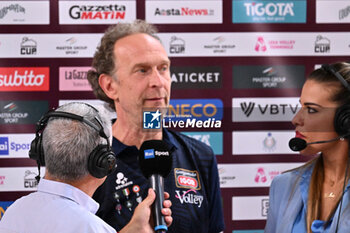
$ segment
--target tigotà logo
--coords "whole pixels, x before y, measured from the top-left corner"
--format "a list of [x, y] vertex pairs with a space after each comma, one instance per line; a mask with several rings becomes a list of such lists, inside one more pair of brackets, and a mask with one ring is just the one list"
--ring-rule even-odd
[[169, 52], [172, 53], [185, 53], [185, 41], [182, 39], [178, 37], [174, 36], [172, 36], [170, 42]]
[[22, 40], [20, 47], [20, 54], [23, 55], [32, 55], [37, 54], [37, 42], [34, 40], [27, 37], [23, 37]]
[[214, 15], [214, 10], [212, 9], [192, 9], [188, 7], [180, 7], [182, 8], [174, 9], [175, 8], [169, 9], [164, 9], [156, 8], [155, 11], [154, 15], [157, 16], [209, 16]]
[[10, 10], [11, 11], [17, 13], [24, 13], [25, 15], [25, 8], [21, 6], [18, 4], [11, 4], [11, 5], [4, 7], [0, 9], [0, 19], [4, 18]]
[[258, 3], [254, 2], [250, 3], [246, 2], [244, 5], [246, 9], [246, 15], [249, 16], [260, 16], [258, 17], [265, 16], [271, 17], [275, 16], [279, 16], [279, 17], [288, 15], [293, 16], [294, 16], [294, 10], [293, 12], [294, 3], [281, 3], [283, 2], [275, 3], [270, 2], [268, 3]]
[[175, 190], [176, 194], [175, 197], [179, 200], [181, 204], [185, 203], [188, 204], [197, 205], [199, 209], [201, 207], [203, 200], [204, 199], [202, 195], [196, 195], [197, 191], [193, 189], [189, 189], [191, 190], [183, 191]]
[[125, 18], [125, 14], [126, 8], [124, 5], [111, 4], [109, 5], [73, 5], [69, 10], [69, 15], [72, 19], [91, 20], [96, 20], [115, 19], [123, 19]]

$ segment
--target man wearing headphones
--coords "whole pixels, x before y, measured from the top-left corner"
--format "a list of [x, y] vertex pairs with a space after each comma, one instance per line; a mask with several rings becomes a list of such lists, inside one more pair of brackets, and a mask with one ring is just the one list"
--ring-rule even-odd
[[[62, 106], [55, 111], [48, 112], [40, 120], [37, 126], [36, 137], [33, 141], [29, 153], [31, 158], [37, 160], [40, 170], [40, 165], [46, 165], [46, 173], [44, 178], [39, 182], [37, 191], [19, 199], [8, 208], [0, 223], [0, 233], [14, 233], [58, 233], [81, 232], [116, 233], [114, 229], [94, 214], [100, 205], [90, 197], [104, 181], [107, 175], [115, 169], [116, 165], [115, 155], [110, 149], [108, 137], [111, 127], [108, 115], [87, 104], [81, 103], [71, 103]], [[152, 232], [149, 222], [151, 212], [150, 208], [155, 198], [155, 193], [150, 188], [147, 198], [138, 206], [130, 222], [119, 232], [124, 233], [139, 232], [148, 233]], [[170, 207], [172, 202], [165, 200], [162, 212], [165, 216], [166, 223], [170, 225], [172, 221]]]

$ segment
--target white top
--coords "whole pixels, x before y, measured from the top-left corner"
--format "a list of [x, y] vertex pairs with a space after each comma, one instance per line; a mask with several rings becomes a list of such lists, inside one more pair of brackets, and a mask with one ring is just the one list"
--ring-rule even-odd
[[32, 193], [17, 200], [7, 209], [0, 222], [0, 233], [90, 233], [94, 232], [105, 233], [117, 233], [114, 229], [98, 217], [95, 214], [100, 205], [92, 199], [92, 198], [82, 191], [68, 184], [44, 179], [40, 179], [37, 192]]

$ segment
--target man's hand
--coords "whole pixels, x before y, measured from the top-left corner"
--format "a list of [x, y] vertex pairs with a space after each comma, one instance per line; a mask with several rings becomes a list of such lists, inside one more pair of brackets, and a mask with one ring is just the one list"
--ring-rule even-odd
[[[149, 189], [147, 198], [140, 203], [136, 208], [133, 215], [132, 219], [130, 221], [119, 233], [136, 233], [134, 232], [143, 233], [153, 233], [154, 231], [150, 224], [151, 214], [151, 207], [156, 197], [156, 195], [153, 189]], [[171, 216], [171, 201], [169, 200], [165, 200], [163, 203], [164, 208], [161, 211], [164, 216], [165, 221], [168, 227], [169, 226], [170, 226], [173, 220]], [[165, 199], [169, 198], [169, 194], [165, 192], [164, 195]]]

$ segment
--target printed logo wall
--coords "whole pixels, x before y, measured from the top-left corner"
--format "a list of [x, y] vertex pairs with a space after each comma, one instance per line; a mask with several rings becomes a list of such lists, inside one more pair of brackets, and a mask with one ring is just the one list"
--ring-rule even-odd
[[272, 88], [280, 89], [285, 88], [301, 88], [305, 80], [305, 71], [304, 66], [300, 65], [280, 66], [263, 66], [243, 65], [238, 66], [233, 66], [233, 88], [237, 89]]
[[202, 132], [181, 132], [186, 135], [202, 142], [211, 147], [215, 155], [222, 155], [223, 153], [223, 132], [206, 132], [200, 131]]
[[316, 22], [319, 23], [350, 23], [350, 2], [347, 0], [340, 0], [342, 1], [334, 0], [316, 0]]
[[41, 0], [37, 1], [0, 1], [0, 25], [22, 25], [33, 24], [42, 25], [49, 24], [49, 13], [50, 1], [46, 0]]
[[96, 2], [90, 1], [65, 1], [59, 0], [59, 23], [62, 24], [114, 24], [120, 22], [132, 21], [136, 19], [136, 1], [100, 1]]
[[28, 154], [30, 149], [31, 141], [35, 138], [35, 134], [0, 134], [0, 158], [29, 158]]
[[220, 187], [223, 188], [261, 187], [269, 187], [273, 178], [283, 172], [302, 165], [304, 163], [272, 163], [250, 164], [245, 164], [218, 164], [220, 181]]
[[289, 144], [289, 140], [295, 136], [295, 131], [233, 131], [232, 134], [232, 154], [235, 155], [263, 154], [297, 154], [291, 150], [288, 145]]
[[92, 91], [91, 87], [87, 79], [87, 72], [92, 68], [90, 67], [60, 67], [59, 70], [59, 90], [62, 91]]
[[[288, 142], [295, 134], [290, 121], [300, 108], [299, 95], [306, 76], [317, 65], [348, 59], [350, 52], [350, 4], [348, 0], [203, 0], [120, 0], [82, 1], [60, 0], [56, 1], [42, 0], [0, 0], [0, 133], [0, 195], [0, 215], [8, 207], [4, 201], [14, 201], [13, 191], [18, 196], [27, 191], [34, 191], [37, 185], [35, 177], [38, 172], [36, 167], [23, 167], [28, 161], [28, 150], [34, 135], [36, 121], [50, 108], [70, 102], [84, 102], [99, 106], [107, 106], [95, 98], [86, 77], [94, 54], [105, 29], [120, 22], [130, 22], [137, 18], [153, 23], [159, 30], [158, 35], [171, 61], [172, 97], [168, 113], [173, 116], [162, 122], [169, 129], [181, 132], [211, 147], [216, 156], [218, 163], [226, 233], [262, 233], [268, 207], [268, 189], [274, 177], [284, 171], [304, 164], [305, 159], [289, 149]], [[178, 187], [197, 188], [200, 182], [195, 171], [181, 169], [175, 172]], [[198, 193], [175, 190], [179, 201], [188, 204], [194, 203], [191, 197], [202, 198]], [[118, 180], [120, 187], [133, 181], [119, 173]], [[111, 120], [116, 118], [116, 112], [110, 109]], [[325, 28], [318, 24], [327, 24]]]
[[184, 67], [172, 66], [171, 71], [172, 89], [207, 89], [222, 88], [222, 71], [221, 67], [215, 66], [204, 66], [200, 67], [188, 66]]
[[268, 217], [267, 216], [269, 205], [269, 197], [267, 196], [248, 196], [244, 197], [240, 196], [238, 197], [232, 197], [232, 220], [264, 220]]
[[300, 107], [299, 98], [297, 97], [278, 97], [274, 98], [232, 98], [233, 114], [233, 122], [284, 122], [290, 122], [295, 114], [296, 114]]
[[0, 110], [1, 108], [0, 117], [0, 124], [35, 124], [40, 119], [42, 115], [48, 111], [48, 101], [0, 101]]
[[[38, 175], [38, 168], [36, 167], [7, 167], [3, 168], [0, 168], [0, 191], [2, 192], [25, 191], [35, 191], [37, 188], [38, 181], [34, 178]], [[41, 171], [41, 175], [45, 174], [45, 168], [42, 167], [40, 171]]]
[[222, 0], [196, 1], [160, 1], [146, 0], [146, 21], [153, 23], [160, 24], [164, 23], [171, 24], [186, 24], [195, 23], [204, 24], [223, 23], [222, 4]]
[[3, 91], [49, 91], [49, 83], [50, 79], [49, 74], [49, 67], [15, 67], [17, 68], [9, 67], [0, 67], [0, 92]]
[[275, 0], [266, 1], [258, 0], [253, 1], [249, 0], [232, 0], [232, 5], [233, 9], [232, 11], [233, 23], [306, 23], [306, 0], [283, 1]]

